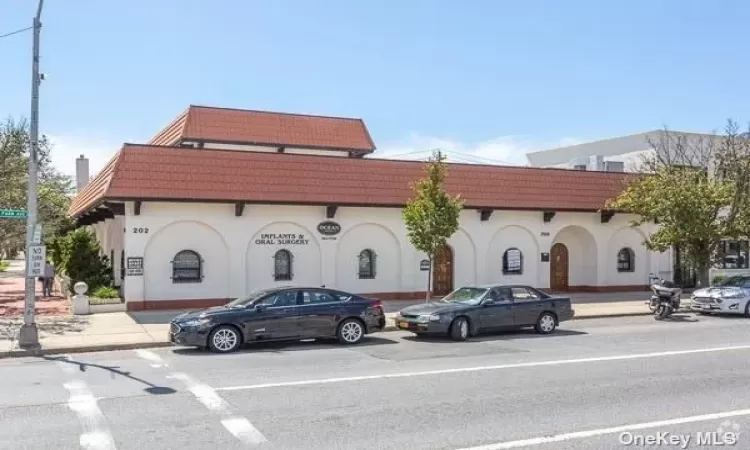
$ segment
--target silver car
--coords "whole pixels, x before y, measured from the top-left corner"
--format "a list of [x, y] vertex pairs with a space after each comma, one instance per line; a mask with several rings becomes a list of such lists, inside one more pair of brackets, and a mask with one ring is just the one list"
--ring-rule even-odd
[[691, 310], [702, 313], [712, 313], [743, 314], [750, 317], [750, 276], [734, 276], [726, 279], [714, 286], [708, 288], [698, 289], [691, 294]]

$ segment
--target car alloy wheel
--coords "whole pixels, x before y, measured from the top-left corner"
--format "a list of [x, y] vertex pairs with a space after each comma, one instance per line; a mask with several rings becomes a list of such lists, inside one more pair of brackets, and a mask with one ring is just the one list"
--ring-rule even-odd
[[554, 316], [550, 313], [543, 313], [539, 318], [537, 322], [536, 329], [539, 333], [544, 334], [548, 334], [554, 331], [556, 326], [556, 321]]
[[468, 338], [469, 334], [469, 324], [465, 317], [460, 317], [455, 319], [451, 326], [450, 331], [450, 335], [453, 340], [460, 341], [464, 341]]
[[221, 326], [212, 332], [209, 339], [209, 346], [213, 351], [221, 353], [227, 353], [236, 350], [240, 345], [240, 340], [239, 333], [234, 328], [227, 326]]
[[364, 330], [362, 325], [358, 321], [350, 319], [345, 321], [339, 328], [339, 338], [343, 343], [350, 344], [355, 344], [359, 342], [362, 338], [364, 334]]

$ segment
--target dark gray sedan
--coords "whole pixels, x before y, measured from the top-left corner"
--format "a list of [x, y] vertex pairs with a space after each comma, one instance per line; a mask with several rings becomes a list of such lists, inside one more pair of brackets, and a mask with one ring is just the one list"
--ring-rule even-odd
[[574, 315], [570, 298], [550, 295], [529, 286], [517, 285], [490, 285], [488, 286], [468, 286], [459, 288], [440, 300], [408, 307], [400, 311], [395, 320], [396, 326], [401, 329], [411, 331], [418, 335], [429, 334], [446, 334], [455, 340], [462, 341], [473, 335], [514, 327], [533, 326], [539, 334], [551, 334], [562, 321], [570, 320]]

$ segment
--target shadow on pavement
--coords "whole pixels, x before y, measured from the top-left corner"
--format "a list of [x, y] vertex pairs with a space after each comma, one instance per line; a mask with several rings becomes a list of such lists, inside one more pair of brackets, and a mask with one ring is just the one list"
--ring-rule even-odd
[[138, 324], [167, 324], [175, 317], [187, 311], [196, 310], [195, 308], [193, 309], [171, 310], [148, 311], [130, 312], [126, 313]]
[[140, 378], [134, 376], [129, 372], [118, 370], [119, 366], [107, 366], [79, 361], [73, 360], [65, 356], [59, 356], [55, 357], [51, 356], [41, 356], [41, 358], [48, 361], [65, 363], [73, 365], [78, 367], [79, 371], [86, 372], [87, 368], [96, 368], [111, 372], [113, 379], [115, 375], [119, 375], [141, 383], [149, 387], [143, 388], [147, 393], [155, 395], [175, 394], [177, 391], [171, 388], [163, 386], [158, 386]]
[[[371, 336], [363, 339], [359, 344], [353, 345], [344, 345], [339, 343], [334, 339], [321, 339], [298, 341], [261, 342], [246, 344], [239, 350], [229, 354], [254, 353], [277, 353], [303, 351], [331, 349], [333, 348], [348, 349], [397, 344], [395, 340]], [[200, 356], [204, 355], [217, 357], [222, 355], [207, 350], [196, 348], [179, 348], [172, 350], [173, 353], [183, 355], [193, 355]]]
[[417, 342], [430, 342], [460, 344], [469, 344], [476, 342], [510, 341], [517, 339], [541, 339], [557, 337], [562, 337], [588, 335], [586, 332], [558, 329], [554, 333], [546, 335], [539, 334], [532, 330], [523, 329], [519, 330], [511, 330], [493, 333], [483, 334], [477, 336], [471, 337], [466, 341], [462, 342], [453, 341], [449, 336], [442, 336], [438, 335], [432, 336], [427, 335], [423, 336], [412, 335], [402, 338], [405, 340]]

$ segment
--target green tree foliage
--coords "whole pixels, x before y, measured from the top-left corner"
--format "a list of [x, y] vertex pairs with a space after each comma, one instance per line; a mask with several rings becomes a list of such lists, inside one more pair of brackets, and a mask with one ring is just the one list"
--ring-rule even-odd
[[444, 189], [444, 184], [447, 171], [447, 167], [443, 153], [436, 149], [426, 166], [426, 176], [411, 184], [415, 195], [407, 202], [402, 214], [407, 230], [408, 239], [416, 249], [427, 254], [430, 264], [430, 271], [428, 275], [427, 300], [431, 294], [432, 263], [438, 250], [447, 245], [447, 241], [458, 229], [459, 225], [458, 221], [460, 212], [463, 206], [460, 196], [452, 197], [447, 194]]
[[[0, 192], [0, 208], [26, 209], [28, 173], [28, 161], [30, 146], [30, 138], [27, 124], [24, 120], [17, 122], [8, 118], [4, 123], [0, 123], [0, 178], [2, 185]], [[67, 215], [67, 211], [73, 191], [73, 184], [70, 178], [59, 173], [50, 163], [51, 144], [43, 136], [39, 143], [38, 218], [38, 223], [42, 224], [46, 243], [58, 235], [72, 228], [72, 221]], [[0, 219], [0, 255], [12, 257], [25, 248], [26, 230], [26, 221], [15, 219]]]
[[84, 281], [89, 286], [89, 292], [94, 292], [100, 288], [108, 288], [112, 286], [112, 270], [109, 258], [101, 254], [101, 248], [94, 234], [85, 228], [79, 228], [68, 233], [64, 238], [55, 240], [53, 246], [53, 261], [57, 261], [56, 266], [66, 275], [70, 278], [72, 291], [72, 285], [79, 281]]
[[659, 226], [648, 237], [644, 245], [651, 250], [662, 251], [677, 245], [683, 255], [696, 266], [701, 286], [709, 285], [709, 269], [718, 260], [723, 259], [721, 242], [726, 239], [745, 237], [749, 235], [748, 222], [750, 193], [750, 142], [748, 133], [739, 133], [736, 125], [730, 122], [723, 136], [679, 135], [664, 129], [659, 139], [650, 142], [653, 151], [644, 156], [640, 174], [631, 177], [626, 188], [619, 197], [608, 202], [607, 208], [626, 211], [638, 215], [632, 225], [657, 222]]

